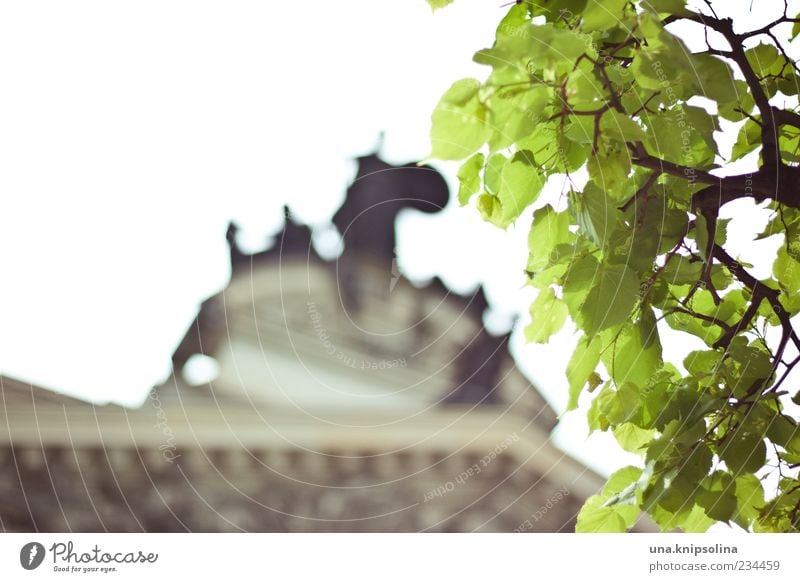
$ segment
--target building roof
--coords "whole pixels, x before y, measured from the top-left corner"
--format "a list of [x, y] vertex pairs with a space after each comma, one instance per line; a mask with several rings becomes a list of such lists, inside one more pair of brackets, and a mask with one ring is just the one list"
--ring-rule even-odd
[[[395, 254], [395, 220], [401, 210], [408, 208], [429, 212], [439, 212], [450, 198], [446, 183], [436, 170], [411, 163], [393, 167], [374, 154], [358, 158], [358, 172], [342, 204], [332, 218], [342, 237], [344, 249], [338, 258], [327, 262], [316, 252], [310, 227], [297, 222], [286, 207], [284, 225], [271, 248], [251, 254], [244, 252], [236, 242], [237, 226], [231, 223], [227, 238], [230, 248], [232, 275], [229, 286], [203, 303], [197, 316], [173, 356], [174, 368], [179, 371], [192, 354], [216, 355], [223, 337], [231, 334], [230, 291], [243, 278], [253, 286], [253, 279], [258, 271], [274, 273], [270, 277], [281, 277], [292, 266], [327, 272], [336, 287], [329, 290], [331, 301], [339, 304], [349, 320], [346, 324], [360, 334], [364, 343], [369, 344], [373, 339], [353, 322], [368, 311], [365, 302], [371, 301], [382, 309], [380, 317], [388, 317], [397, 304], [391, 295], [398, 284], [417, 290], [411, 300], [422, 302], [424, 297], [435, 297], [439, 307], [445, 305], [454, 310], [454, 319], [471, 321], [472, 331], [454, 351], [450, 365], [451, 390], [440, 400], [444, 404], [497, 404], [501, 402], [499, 387], [505, 380], [514, 362], [507, 347], [510, 333], [497, 336], [486, 330], [481, 319], [489, 304], [481, 286], [472, 294], [462, 295], [450, 290], [437, 276], [423, 286], [416, 286], [397, 270]], [[528, 381], [538, 422], [550, 429], [555, 425], [556, 415]], [[423, 314], [414, 325], [420, 330], [430, 323], [430, 318]], [[265, 298], [258, 299], [251, 297], [249, 301], [262, 310]], [[320, 300], [318, 290], [309, 290], [309, 299]], [[281, 291], [277, 289], [275, 297], [283, 300]], [[513, 370], [516, 377], [523, 377], [519, 371]]]

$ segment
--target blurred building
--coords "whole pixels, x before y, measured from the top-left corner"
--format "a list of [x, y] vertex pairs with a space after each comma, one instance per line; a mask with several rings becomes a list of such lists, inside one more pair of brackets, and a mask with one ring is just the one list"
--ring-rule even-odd
[[[438, 172], [412, 165], [392, 167], [374, 156], [359, 158], [359, 173], [335, 219], [344, 247], [337, 260], [325, 261], [316, 253], [309, 228], [295, 223], [289, 214], [271, 249], [252, 254], [241, 251], [233, 224], [228, 232], [233, 276], [225, 289], [205, 302], [173, 357], [175, 373], [169, 382], [155, 388], [141, 409], [91, 405], [6, 378], [2, 380], [0, 428], [0, 526], [5, 531], [573, 531], [576, 514], [586, 497], [600, 490], [602, 480], [549, 443], [557, 417], [509, 356], [506, 336], [490, 335], [481, 322], [487, 304], [481, 290], [467, 297], [450, 292], [438, 279], [417, 287], [398, 272], [394, 255], [394, 220], [405, 207], [434, 213], [448, 201], [447, 187]], [[216, 369], [211, 381], [196, 382], [204, 367]]]

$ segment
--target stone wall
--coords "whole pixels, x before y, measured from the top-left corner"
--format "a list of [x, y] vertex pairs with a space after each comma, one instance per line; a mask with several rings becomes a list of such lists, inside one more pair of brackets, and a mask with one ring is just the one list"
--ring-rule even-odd
[[370, 456], [366, 451], [330, 451], [323, 453], [232, 450], [174, 450], [167, 457], [155, 450], [86, 448], [82, 450], [21, 448], [0, 448], [0, 525], [3, 531], [127, 531], [179, 532], [183, 531], [326, 532], [365, 532], [574, 531], [574, 518], [583, 500], [566, 487], [554, 485], [516, 464], [510, 455], [501, 454], [490, 460], [469, 454], [445, 456], [400, 453]]

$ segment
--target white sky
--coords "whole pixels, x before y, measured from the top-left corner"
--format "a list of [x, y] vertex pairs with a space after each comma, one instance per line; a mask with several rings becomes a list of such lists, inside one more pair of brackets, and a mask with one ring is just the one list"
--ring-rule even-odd
[[[338, 206], [354, 169], [350, 157], [370, 150], [381, 130], [387, 132], [383, 152], [388, 161], [403, 162], [426, 157], [430, 113], [442, 92], [458, 77], [486, 75], [487, 69], [471, 63], [472, 53], [492, 43], [496, 26], [506, 9], [501, 1], [462, 0], [432, 16], [424, 0], [363, 0], [283, 2], [142, 0], [128, 3], [80, 0], [0, 3], [0, 189], [4, 202], [0, 220], [0, 373], [94, 401], [137, 405], [170, 370], [170, 357], [203, 299], [224, 286], [229, 273], [224, 231], [230, 218], [243, 225], [247, 239], [258, 241], [281, 225], [280, 207], [288, 201], [299, 220], [321, 226]], [[479, 281], [486, 282], [489, 299], [509, 311], [527, 311], [532, 292], [522, 289], [529, 218], [505, 233], [481, 221], [475, 209], [452, 206], [439, 216], [405, 215], [399, 226], [400, 264], [412, 278], [425, 279], [437, 273], [456, 290], [468, 291]], [[567, 392], [564, 370], [576, 338], [567, 330], [548, 346], [523, 346], [518, 336], [514, 343], [523, 365], [557, 409], [563, 411]], [[570, 414], [555, 436], [560, 447], [605, 472], [631, 461], [606, 434], [585, 438], [584, 410]], [[452, 178], [456, 165], [439, 165]]]

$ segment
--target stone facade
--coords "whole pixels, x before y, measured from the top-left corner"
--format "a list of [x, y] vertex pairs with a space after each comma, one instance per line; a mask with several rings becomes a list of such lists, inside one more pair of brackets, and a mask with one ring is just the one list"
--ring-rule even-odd
[[526, 471], [518, 471], [512, 458], [499, 458], [471, 477], [467, 471], [480, 462], [479, 456], [461, 455], [438, 466], [436, 456], [417, 459], [401, 456], [377, 460], [305, 459], [303, 455], [256, 451], [246, 456], [221, 449], [185, 454], [173, 465], [164, 465], [147, 451], [88, 449], [77, 451], [52, 447], [45, 450], [21, 447], [3, 450], [0, 469], [6, 477], [0, 490], [0, 519], [4, 531], [214, 532], [219, 531], [286, 532], [444, 532], [571, 531], [582, 500], [566, 487], [545, 483], [527, 491], [541, 477]]

